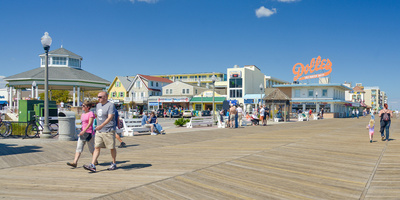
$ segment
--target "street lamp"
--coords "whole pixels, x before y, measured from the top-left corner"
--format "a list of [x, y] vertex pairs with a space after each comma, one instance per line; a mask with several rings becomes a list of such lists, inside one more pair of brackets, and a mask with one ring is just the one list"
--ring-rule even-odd
[[216, 76], [214, 75], [212, 76], [213, 90], [213, 120], [215, 120], [215, 86]]
[[314, 93], [316, 94], [315, 105], [316, 105], [315, 112], [317, 113], [318, 112], [317, 109], [317, 102], [318, 92]]
[[41, 39], [41, 42], [45, 51], [45, 89], [44, 110], [44, 119], [43, 132], [41, 136], [41, 138], [50, 138], [50, 131], [48, 127], [49, 123], [49, 113], [48, 86], [48, 54], [52, 40], [48, 33], [49, 32], [45, 32]]
[[262, 105], [262, 95], [263, 85], [262, 82], [259, 86], [260, 90], [260, 108]]

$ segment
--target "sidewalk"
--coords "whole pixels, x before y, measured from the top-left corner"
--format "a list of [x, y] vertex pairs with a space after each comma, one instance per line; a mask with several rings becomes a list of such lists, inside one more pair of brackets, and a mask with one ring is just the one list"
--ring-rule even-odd
[[399, 119], [393, 119], [391, 127], [391, 142], [381, 142], [376, 128], [374, 143], [369, 143], [368, 132], [365, 128], [369, 119], [337, 119], [292, 123], [284, 123], [234, 129], [195, 128], [191, 131], [186, 128], [178, 128], [177, 131], [167, 130], [167, 135], [132, 137], [123, 137], [128, 148], [117, 149], [118, 170], [114, 171], [106, 171], [111, 159], [109, 151], [102, 149], [97, 173], [90, 173], [82, 168], [83, 164], [90, 162], [91, 157], [86, 148], [82, 155], [78, 168], [72, 169], [64, 163], [72, 161], [75, 152], [76, 142], [35, 142], [40, 139], [20, 140], [14, 144], [6, 139], [0, 140], [0, 189], [0, 197], [8, 199], [87, 199], [95, 198], [106, 199], [365, 199], [396, 199], [400, 193], [400, 160]]

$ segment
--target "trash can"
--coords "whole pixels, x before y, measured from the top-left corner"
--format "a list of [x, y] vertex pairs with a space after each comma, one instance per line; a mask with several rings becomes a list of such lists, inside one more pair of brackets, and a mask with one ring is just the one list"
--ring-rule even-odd
[[59, 141], [72, 141], [76, 139], [75, 122], [75, 113], [70, 111], [66, 111], [62, 112], [59, 112], [58, 122], [59, 124], [59, 138], [58, 136]]

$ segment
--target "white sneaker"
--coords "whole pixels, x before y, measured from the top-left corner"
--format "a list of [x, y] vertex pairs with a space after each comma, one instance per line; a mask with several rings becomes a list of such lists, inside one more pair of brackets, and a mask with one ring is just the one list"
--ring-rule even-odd
[[157, 133], [153, 132], [152, 131], [151, 135], [157, 135]]
[[165, 135], [163, 134], [165, 134], [165, 130], [161, 130], [161, 134]]

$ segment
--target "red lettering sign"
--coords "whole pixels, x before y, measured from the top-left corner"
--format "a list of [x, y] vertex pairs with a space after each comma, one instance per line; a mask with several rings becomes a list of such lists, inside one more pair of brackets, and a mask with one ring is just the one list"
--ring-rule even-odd
[[[316, 58], [318, 59], [312, 58], [310, 63], [305, 66], [301, 63], [296, 63], [293, 67], [292, 71], [295, 76], [293, 80], [293, 81], [309, 79], [317, 78], [326, 76], [330, 74], [332, 70], [332, 64], [330, 60], [328, 59], [322, 59], [322, 61], [320, 55]], [[309, 73], [313, 73], [318, 71], [321, 70], [327, 70], [329, 71], [322, 73], [318, 74], [306, 75]]]

